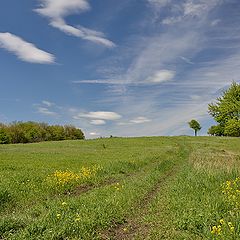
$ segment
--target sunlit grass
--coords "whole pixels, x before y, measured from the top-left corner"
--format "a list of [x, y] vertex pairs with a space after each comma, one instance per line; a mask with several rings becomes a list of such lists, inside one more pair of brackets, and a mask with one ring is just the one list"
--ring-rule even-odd
[[240, 197], [239, 191], [240, 140], [231, 138], [187, 137], [155, 137], [151, 138], [137, 138], [127, 139], [119, 138], [83, 141], [52, 142], [24, 145], [16, 145], [0, 146], [0, 238], [5, 239], [103, 239], [102, 235], [111, 233], [115, 240], [114, 229], [121, 229], [122, 233], [128, 235], [132, 229], [130, 223], [134, 221], [136, 232], [128, 239], [239, 239], [240, 225], [239, 207]]

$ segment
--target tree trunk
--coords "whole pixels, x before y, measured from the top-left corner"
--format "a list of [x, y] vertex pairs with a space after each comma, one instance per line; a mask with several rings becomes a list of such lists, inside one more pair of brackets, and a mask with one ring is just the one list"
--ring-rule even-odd
[[197, 130], [195, 130], [195, 136], [197, 136]]

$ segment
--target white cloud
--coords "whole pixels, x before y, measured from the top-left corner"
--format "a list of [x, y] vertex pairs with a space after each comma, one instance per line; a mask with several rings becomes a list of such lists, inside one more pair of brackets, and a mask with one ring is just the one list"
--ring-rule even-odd
[[96, 120], [92, 120], [91, 119], [90, 124], [95, 125], [104, 125], [107, 123], [103, 120], [98, 119]]
[[48, 101], [44, 100], [43, 99], [42, 104], [48, 106], [46, 107], [51, 107], [55, 105], [56, 104]]
[[51, 116], [55, 116], [58, 114], [55, 112], [51, 111], [47, 108], [43, 107], [38, 107], [37, 109], [39, 113], [43, 114], [44, 115]]
[[168, 17], [164, 19], [163, 18], [162, 24], [169, 25], [170, 25], [180, 22], [182, 20], [182, 16], [177, 16], [179, 17]]
[[26, 62], [44, 64], [49, 64], [54, 63], [55, 59], [55, 57], [51, 54], [42, 50], [38, 49], [34, 44], [27, 42], [21, 38], [17, 36], [7, 32], [5, 33], [0, 33], [0, 48], [1, 48], [5, 49], [14, 54], [21, 60]]
[[[184, 11], [184, 15], [187, 16], [200, 16], [202, 13], [203, 12], [207, 10], [208, 8], [208, 4], [203, 2], [204, 3], [192, 3], [194, 2], [190, 0], [183, 4]], [[210, 0], [210, 1], [208, 0], [210, 2], [212, 1]]]
[[96, 132], [90, 132], [89, 135], [92, 136], [100, 136], [100, 134]]
[[175, 73], [174, 71], [166, 70], [161, 70], [159, 71], [158, 71], [151, 76], [145, 81], [147, 82], [154, 83], [158, 83], [165, 82], [171, 80], [175, 77]]
[[194, 62], [193, 62], [189, 59], [185, 57], [181, 56], [179, 57], [185, 62], [189, 64], [194, 64]]
[[69, 15], [73, 13], [75, 13], [88, 10], [90, 7], [87, 1], [85, 0], [56, 0], [41, 0], [41, 8], [35, 10], [44, 16], [54, 18], [52, 19], [62, 18]]
[[86, 28], [81, 26], [75, 27], [67, 24], [64, 19], [66, 16], [89, 10], [90, 8], [88, 1], [84, 0], [40, 0], [41, 4], [40, 8], [34, 10], [41, 15], [46, 17], [50, 19], [50, 25], [58, 29], [67, 34], [87, 40], [111, 48], [115, 46], [115, 44], [109, 40], [105, 38], [105, 36], [103, 33]]
[[213, 26], [213, 27], [218, 25], [221, 21], [221, 19], [216, 19], [211, 22], [211, 26]]
[[[174, 4], [170, 5], [172, 6], [172, 11], [174, 14], [174, 16], [170, 16], [162, 20], [162, 24], [170, 25], [181, 22], [182, 21], [189, 18], [195, 18], [204, 19], [208, 14], [211, 10], [223, 2], [222, 0], [203, 0], [199, 1], [188, 0], [184, 1], [178, 1], [181, 3], [179, 3], [177, 8], [178, 10], [178, 14], [176, 14], [176, 5]], [[214, 23], [218, 25], [218, 22]]]
[[91, 119], [108, 120], [117, 120], [121, 118], [122, 116], [115, 112], [108, 112], [102, 111], [98, 111], [96, 112], [80, 113], [76, 115], [73, 117], [74, 119], [87, 118]]
[[131, 122], [129, 123], [140, 124], [150, 122], [151, 122], [151, 120], [145, 117], [138, 117], [129, 121]]
[[128, 121], [124, 122], [118, 122], [117, 125], [120, 126], [124, 126], [137, 124], [141, 124], [149, 122], [153, 121], [152, 120], [145, 117], [138, 117], [134, 118]]

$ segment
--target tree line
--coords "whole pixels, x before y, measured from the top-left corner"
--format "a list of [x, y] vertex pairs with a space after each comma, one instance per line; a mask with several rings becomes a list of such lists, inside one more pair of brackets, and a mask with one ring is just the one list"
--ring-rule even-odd
[[[229, 88], [223, 92], [222, 96], [218, 97], [215, 102], [208, 105], [208, 110], [209, 114], [213, 117], [217, 124], [212, 126], [208, 129], [208, 134], [214, 136], [221, 136], [240, 137], [240, 84], [233, 82]], [[197, 133], [201, 128], [200, 124], [194, 119], [189, 122], [189, 126], [195, 131], [195, 137]]]
[[0, 144], [30, 143], [46, 141], [51, 141], [72, 140], [83, 139], [85, 138], [84, 134], [81, 129], [79, 129], [71, 125], [63, 125], [65, 126], [58, 125], [49, 125], [46, 123], [40, 123], [34, 122], [28, 121], [30, 122], [15, 122], [7, 124], [0, 123]]

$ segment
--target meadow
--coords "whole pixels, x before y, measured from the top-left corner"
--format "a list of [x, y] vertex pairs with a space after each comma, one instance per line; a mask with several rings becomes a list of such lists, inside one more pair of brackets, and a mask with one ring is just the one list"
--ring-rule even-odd
[[106, 139], [35, 143], [29, 144], [0, 145], [0, 239], [73, 239], [183, 239], [221, 239], [228, 240], [240, 238], [240, 139], [223, 137], [184, 137], [110, 138]]

